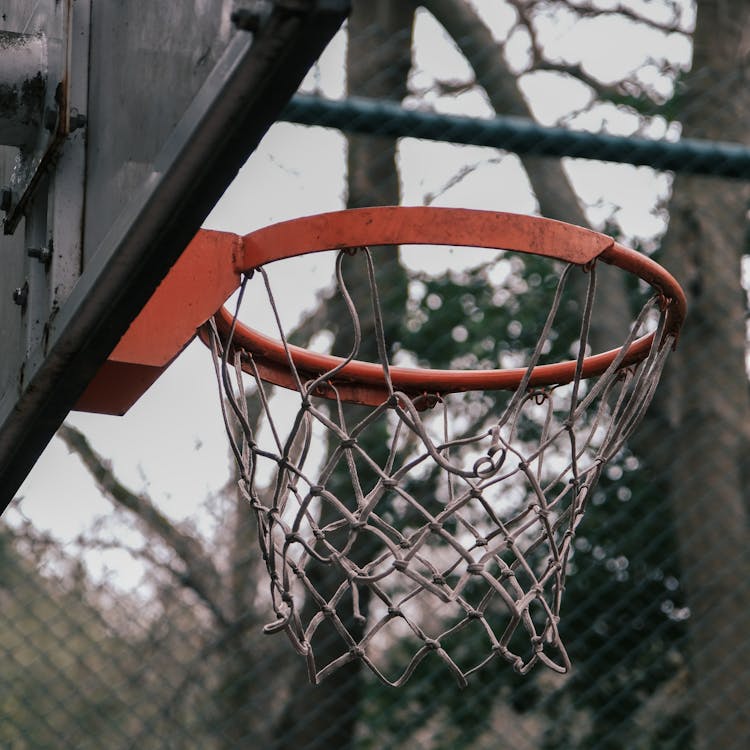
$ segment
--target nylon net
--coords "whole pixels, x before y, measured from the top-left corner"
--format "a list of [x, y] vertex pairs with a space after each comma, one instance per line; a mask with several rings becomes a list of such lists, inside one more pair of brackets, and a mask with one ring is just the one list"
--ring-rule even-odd
[[[575, 534], [604, 465], [619, 453], [650, 401], [673, 340], [663, 335], [665, 320], [658, 294], [646, 302], [624, 344], [625, 350], [647, 326], [656, 332], [650, 352], [639, 365], [623, 367], [621, 355], [601, 375], [584, 380], [581, 376], [594, 307], [596, 268], [564, 267], [546, 319], [518, 388], [493, 395], [493, 412], [479, 427], [467, 415], [466, 394], [431, 394], [430, 405], [391, 386], [389, 352], [370, 250], [362, 248], [369, 276], [369, 302], [357, 301], [371, 312], [387, 396], [379, 406], [353, 408], [337, 395], [334, 370], [311, 377], [298, 372], [281, 322], [277, 328], [298, 390], [286, 392], [262, 381], [252, 353], [234, 347], [209, 324], [227, 431], [239, 470], [239, 488], [256, 516], [261, 554], [269, 575], [269, 604], [276, 616], [266, 632], [283, 632], [307, 662], [310, 680], [317, 682], [345, 664], [359, 659], [384, 683], [401, 686], [425, 658], [441, 660], [462, 686], [475, 671], [501, 659], [524, 674], [539, 663], [564, 674], [571, 666], [558, 628], [564, 586]], [[569, 275], [584, 272], [589, 280], [580, 314], [577, 367], [572, 382], [543, 389], [528, 386], [554, 328]], [[362, 340], [361, 314], [348, 293], [340, 268], [348, 256], [343, 250], [337, 258], [338, 287], [353, 322], [350, 360], [358, 356]], [[267, 274], [262, 267], [245, 280], [244, 293], [253, 284], [252, 295], [267, 295], [274, 311], [278, 312]], [[277, 391], [288, 394], [283, 409], [277, 405]], [[322, 383], [333, 398], [317, 398]]]

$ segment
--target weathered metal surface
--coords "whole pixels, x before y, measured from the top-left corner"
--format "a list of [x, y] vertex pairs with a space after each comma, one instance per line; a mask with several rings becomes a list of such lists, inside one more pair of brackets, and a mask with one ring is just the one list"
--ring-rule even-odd
[[31, 35], [0, 30], [0, 144], [9, 146], [22, 147], [32, 143], [43, 126], [44, 104], [47, 76], [47, 48], [45, 36], [38, 34]]
[[[42, 199], [28, 207], [28, 219], [21, 218], [13, 235], [0, 235], [0, 254], [3, 266], [0, 279], [0, 424], [14, 417], [17, 402], [22, 393], [21, 382], [27, 354], [33, 344], [29, 341], [30, 325], [38, 319], [38, 304], [47, 291], [45, 268], [36, 260], [27, 255], [28, 248], [45, 246], [47, 242], [47, 191]], [[49, 33], [56, 33], [59, 18], [56, 0], [41, 0], [32, 4], [21, 0], [4, 1], [0, 21], [0, 33], [5, 42], [2, 65], [4, 72], [0, 74], [5, 82], [22, 77], [28, 78], [28, 72], [43, 62], [46, 79], [49, 68]], [[20, 165], [30, 158], [38, 141], [52, 138], [51, 133], [43, 127], [43, 114], [50, 86], [46, 81], [26, 85], [27, 90], [34, 89], [33, 104], [29, 101], [24, 129], [14, 137], [6, 131], [0, 151], [0, 188], [3, 192], [2, 208], [5, 219], [17, 204], [19, 196], [16, 177]], [[28, 289], [26, 305], [15, 304], [15, 289]], [[41, 289], [31, 289], [40, 275], [43, 283]], [[16, 118], [18, 111], [8, 113]], [[14, 66], [9, 71], [5, 65]]]
[[[35, 192], [51, 171], [52, 163], [64, 142], [69, 127], [69, 93], [72, 80], [70, 68], [69, 43], [74, 15], [86, 14], [90, 0], [57, 2], [53, 0], [40, 0], [33, 11], [22, 11], [21, 19], [31, 12], [23, 26], [3, 28], [6, 40], [5, 57], [17, 77], [23, 78], [22, 89], [28, 102], [25, 127], [21, 144], [5, 144], [19, 146], [7, 186], [10, 198], [3, 221], [4, 234], [14, 233], [24, 214], [31, 209], [30, 204]], [[4, 24], [9, 22], [8, 14], [4, 14]]]
[[[89, 91], [84, 103], [70, 100], [56, 132], [63, 140], [51, 168], [52, 179], [37, 186], [12, 237], [2, 237], [0, 251], [9, 260], [0, 283], [0, 325], [8, 337], [0, 362], [0, 508], [4, 507], [47, 441], [239, 169], [346, 16], [349, 0], [304, 0], [275, 3], [255, 33], [236, 29], [231, 19], [236, 3], [231, 0], [183, 0], [167, 3], [144, 3], [140, 0], [121, 0], [116, 3], [92, 2], [88, 41], [74, 22], [68, 30], [72, 50], [86, 50]], [[0, 29], [37, 34], [59, 7], [77, 9], [87, 0], [40, 0], [29, 10], [27, 0], [9, 0]], [[55, 172], [78, 141], [85, 144], [85, 191], [76, 185], [72, 169], [65, 188]], [[0, 187], [9, 183], [18, 150], [0, 146]], [[28, 247], [48, 247], [52, 241], [52, 262], [46, 265], [27, 255]], [[11, 291], [29, 281], [29, 303], [24, 310], [12, 302]], [[76, 279], [66, 276], [58, 297], [48, 282], [66, 264]], [[65, 215], [67, 228], [61, 241], [54, 227]], [[70, 227], [70, 215], [78, 217], [77, 237]], [[66, 63], [75, 81], [76, 58]], [[39, 300], [50, 300], [46, 312]]]

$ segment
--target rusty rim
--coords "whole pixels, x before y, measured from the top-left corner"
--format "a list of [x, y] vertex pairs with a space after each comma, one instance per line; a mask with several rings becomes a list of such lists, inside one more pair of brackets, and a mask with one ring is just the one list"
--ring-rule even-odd
[[[246, 274], [265, 263], [314, 252], [381, 245], [430, 244], [484, 247], [540, 255], [584, 266], [598, 259], [639, 277], [656, 290], [666, 317], [662, 346], [675, 343], [687, 310], [684, 291], [671, 274], [648, 257], [623, 246], [604, 234], [549, 219], [497, 212], [430, 207], [381, 207], [346, 210], [296, 219], [267, 227], [243, 237], [242, 249], [235, 258], [235, 271]], [[528, 368], [484, 370], [440, 370], [416, 368], [388, 367], [393, 388], [413, 396], [479, 390], [517, 389]], [[230, 349], [243, 353], [243, 369], [255, 367], [264, 380], [288, 388], [297, 388], [283, 343], [234, 320], [233, 314], [223, 307], [215, 316], [218, 331], [226, 343], [231, 335]], [[381, 364], [353, 360], [344, 365], [327, 384], [320, 385], [315, 395], [337, 397], [349, 402], [378, 405], [390, 396]], [[342, 365], [343, 359], [288, 345], [289, 353], [302, 380], [311, 379]], [[578, 364], [575, 360], [537, 366], [531, 371], [528, 387], [552, 386], [572, 381]], [[581, 376], [585, 378], [601, 374], [622, 354], [622, 347], [584, 358]], [[622, 356], [621, 368], [642, 362], [654, 344], [654, 332], [635, 340]]]

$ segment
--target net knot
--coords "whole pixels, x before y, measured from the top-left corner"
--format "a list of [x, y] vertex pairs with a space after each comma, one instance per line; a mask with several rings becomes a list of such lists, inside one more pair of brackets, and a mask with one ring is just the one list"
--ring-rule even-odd
[[426, 638], [424, 641], [424, 645], [427, 649], [432, 650], [438, 650], [442, 648], [440, 642], [437, 640]]
[[550, 397], [550, 392], [543, 390], [533, 390], [530, 395], [536, 405], [543, 405]]
[[335, 615], [335, 609], [329, 605], [324, 605], [320, 610], [323, 615], [328, 618], [333, 618]]
[[408, 566], [408, 561], [404, 560], [398, 559], [393, 561], [392, 566], [396, 571], [402, 572], [406, 570]]
[[439, 394], [427, 393], [426, 392], [413, 399], [413, 406], [419, 411], [426, 411], [435, 407], [437, 404], [442, 402], [442, 399]]
[[389, 606], [387, 610], [388, 616], [392, 618], [402, 616], [402, 614], [401, 610], [397, 607]]
[[357, 445], [357, 441], [356, 438], [350, 437], [340, 441], [340, 447], [346, 449], [351, 448]]
[[393, 478], [385, 478], [381, 479], [381, 483], [384, 488], [393, 488], [399, 486], [399, 481]]
[[406, 539], [401, 539], [403, 540], [399, 541], [398, 546], [403, 549], [410, 549], [412, 546], [411, 542]]
[[438, 522], [430, 522], [428, 525], [429, 530], [434, 533], [440, 533], [443, 529], [442, 525]]
[[487, 455], [481, 457], [474, 463], [473, 470], [475, 475], [481, 477], [489, 477], [500, 469], [504, 463], [507, 454], [506, 450], [499, 447], [492, 447], [487, 451]]
[[466, 611], [466, 615], [468, 619], [481, 619], [484, 615], [478, 610], [472, 608]]
[[359, 659], [363, 659], [365, 656], [365, 650], [358, 646], [352, 646], [349, 650], [349, 654], [353, 657]]
[[480, 574], [484, 572], [484, 565], [480, 563], [473, 563], [468, 565], [466, 570], [470, 574], [475, 575]]
[[522, 674], [524, 669], [524, 662], [522, 658], [513, 654], [509, 649], [501, 644], [497, 644], [492, 647], [493, 653], [497, 654], [511, 663], [512, 667], [517, 673]]
[[433, 575], [432, 582], [437, 585], [445, 585], [446, 581], [444, 577], [439, 575]]
[[325, 490], [324, 486], [315, 484], [310, 486], [309, 491], [309, 496], [319, 496], [323, 494]]
[[314, 387], [313, 394], [322, 397], [326, 397], [332, 390], [331, 386], [327, 384], [321, 383]]

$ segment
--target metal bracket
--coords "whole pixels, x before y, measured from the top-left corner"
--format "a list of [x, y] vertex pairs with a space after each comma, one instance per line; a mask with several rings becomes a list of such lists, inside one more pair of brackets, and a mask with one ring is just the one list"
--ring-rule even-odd
[[0, 139], [3, 145], [18, 146], [19, 150], [8, 186], [4, 187], [2, 209], [6, 214], [3, 224], [4, 234], [12, 234], [26, 211], [37, 187], [53, 161], [62, 144], [71, 132], [85, 124], [85, 118], [71, 103], [73, 77], [74, 0], [49, 4], [44, 16], [43, 33], [28, 34], [0, 31], [0, 67], [3, 71], [0, 86], [18, 93], [13, 101], [14, 111], [0, 114]]

